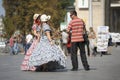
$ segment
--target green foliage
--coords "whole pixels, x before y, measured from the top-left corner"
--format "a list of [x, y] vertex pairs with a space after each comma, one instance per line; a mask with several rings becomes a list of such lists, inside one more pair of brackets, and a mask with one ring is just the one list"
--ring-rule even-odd
[[[3, 19], [4, 24], [5, 26], [5, 30], [7, 34], [6, 33], [7, 37], [10, 37], [13, 33], [15, 30], [15, 28], [11, 19], [6, 17], [6, 18]], [[9, 25], [8, 26], [8, 24], [9, 24]]]
[[50, 19], [51, 25], [52, 27], [56, 29], [58, 29], [61, 21], [62, 22], [63, 22], [66, 11], [66, 7], [69, 6], [70, 0], [3, 0], [3, 5], [5, 9], [6, 13], [5, 19], [4, 19], [6, 30], [6, 32], [11, 34], [16, 30], [20, 30], [25, 33], [26, 31], [30, 31], [31, 29], [31, 28], [33, 21], [33, 17], [34, 13], [46, 14], [51, 15], [51, 21]]

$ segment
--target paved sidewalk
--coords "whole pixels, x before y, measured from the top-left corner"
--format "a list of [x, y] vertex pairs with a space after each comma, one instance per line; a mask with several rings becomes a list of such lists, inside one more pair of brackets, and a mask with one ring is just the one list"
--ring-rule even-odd
[[101, 58], [100, 55], [98, 55], [95, 57], [88, 57], [88, 59], [90, 66], [91, 70], [89, 71], [85, 71], [82, 66], [81, 64], [81, 60], [79, 60], [79, 70], [77, 71], [70, 71], [71, 67], [71, 61], [69, 56], [67, 59], [67, 71], [57, 72], [41, 72], [21, 71], [20, 69], [20, 65], [24, 57], [25, 56], [21, 54], [12, 56], [8, 55], [0, 55], [0, 80], [120, 80], [120, 61], [119, 63], [120, 59], [120, 47], [113, 47], [114, 49], [112, 51], [112, 55], [103, 55]]

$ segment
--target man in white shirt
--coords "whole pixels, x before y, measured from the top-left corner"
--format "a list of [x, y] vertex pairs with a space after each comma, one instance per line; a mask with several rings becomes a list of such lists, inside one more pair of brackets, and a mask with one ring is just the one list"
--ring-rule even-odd
[[26, 35], [26, 40], [25, 51], [25, 55], [27, 51], [28, 50], [32, 43], [33, 37], [29, 31], [29, 34]]
[[68, 32], [67, 34], [66, 30], [63, 30], [61, 34], [62, 36], [62, 49], [66, 56], [68, 55], [68, 52], [66, 44], [67, 44], [68, 40]]

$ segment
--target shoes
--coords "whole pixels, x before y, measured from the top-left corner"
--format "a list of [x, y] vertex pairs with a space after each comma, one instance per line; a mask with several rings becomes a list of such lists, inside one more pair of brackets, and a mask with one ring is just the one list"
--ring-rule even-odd
[[88, 67], [84, 69], [87, 71], [89, 71], [91, 69]]
[[77, 71], [79, 69], [73, 68], [72, 67], [71, 71]]
[[84, 69], [87, 71], [91, 70], [90, 69], [88, 64], [87, 66], [84, 66]]
[[89, 69], [84, 69], [87, 71], [91, 70], [88, 68]]

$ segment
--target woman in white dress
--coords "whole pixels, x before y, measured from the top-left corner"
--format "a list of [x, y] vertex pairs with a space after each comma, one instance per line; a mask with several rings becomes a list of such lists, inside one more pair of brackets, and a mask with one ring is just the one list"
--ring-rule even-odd
[[59, 69], [64, 69], [65, 67], [65, 58], [66, 58], [64, 54], [60, 48], [56, 45], [54, 43], [51, 37], [51, 30], [49, 24], [47, 23], [49, 19], [50, 20], [51, 17], [46, 15], [47, 14], [43, 14], [43, 16], [42, 14], [40, 18], [41, 22], [41, 28], [42, 26], [41, 31], [41, 36], [40, 41], [34, 50], [32, 54], [29, 59], [29, 62], [30, 66], [35, 66], [37, 69], [37, 71], [53, 71]]
[[97, 49], [96, 45], [97, 47], [96, 42], [96, 35], [93, 29], [93, 27], [90, 27], [89, 29], [89, 33], [88, 34], [90, 35], [88, 35], [90, 43], [90, 48], [92, 53], [91, 56], [96, 56], [96, 47]]

